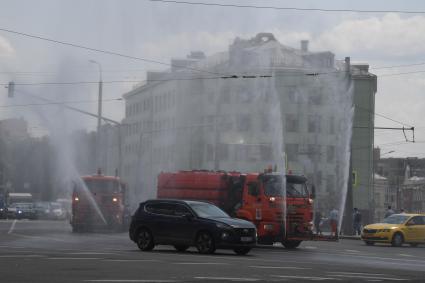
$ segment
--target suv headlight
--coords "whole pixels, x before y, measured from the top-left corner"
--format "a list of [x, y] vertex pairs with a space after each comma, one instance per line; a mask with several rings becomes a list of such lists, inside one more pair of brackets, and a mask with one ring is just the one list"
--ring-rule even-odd
[[231, 226], [224, 223], [217, 222], [216, 225], [217, 228], [222, 229], [229, 229], [233, 228]]

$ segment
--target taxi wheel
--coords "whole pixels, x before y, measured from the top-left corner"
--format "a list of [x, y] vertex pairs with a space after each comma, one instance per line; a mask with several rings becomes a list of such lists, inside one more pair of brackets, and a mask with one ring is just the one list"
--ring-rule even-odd
[[419, 245], [416, 243], [410, 243], [410, 246], [412, 247], [416, 247]]
[[366, 245], [371, 246], [372, 246], [376, 243], [369, 241], [365, 241]]
[[399, 247], [403, 245], [404, 239], [403, 235], [400, 233], [395, 233], [393, 237], [391, 242], [392, 246], [397, 247]]

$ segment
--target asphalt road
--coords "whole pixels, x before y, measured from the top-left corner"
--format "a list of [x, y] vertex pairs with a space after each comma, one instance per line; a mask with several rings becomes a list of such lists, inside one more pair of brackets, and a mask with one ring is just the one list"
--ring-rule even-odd
[[69, 224], [63, 221], [0, 220], [0, 282], [158, 282], [299, 282], [322, 281], [359, 282], [425, 282], [425, 245], [414, 248], [408, 246], [397, 248], [384, 245], [368, 246], [357, 240], [341, 240], [337, 242], [304, 242], [298, 249], [288, 250], [278, 246], [256, 249], [246, 256], [237, 256], [231, 251], [219, 250], [213, 255], [199, 255], [193, 247], [188, 252], [178, 253], [172, 247], [164, 246], [157, 247], [151, 252], [141, 252], [129, 239], [127, 233], [113, 233], [101, 234], [97, 233], [79, 234], [72, 233]]

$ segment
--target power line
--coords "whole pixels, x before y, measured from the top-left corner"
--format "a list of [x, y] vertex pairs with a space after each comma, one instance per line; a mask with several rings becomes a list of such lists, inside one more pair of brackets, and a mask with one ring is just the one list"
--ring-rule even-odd
[[370, 10], [348, 9], [335, 9], [313, 8], [286, 7], [270, 6], [244, 5], [232, 4], [222, 4], [218, 3], [198, 2], [180, 1], [164, 0], [146, 0], [152, 2], [157, 2], [173, 4], [198, 5], [196, 6], [217, 6], [222, 7], [241, 8], [264, 9], [281, 10], [304, 11], [329, 12], [343, 12], [366, 13], [390, 13], [413, 14], [425, 14], [425, 11], [417, 11], [395, 10]]
[[405, 75], [412, 74], [421, 73], [425, 73], [425, 70], [421, 70], [423, 71], [417, 71], [407, 72], [401, 73], [387, 74], [381, 75], [378, 77], [387, 77], [394, 76]]
[[369, 68], [372, 70], [387, 69], [391, 68], [408, 67], [416, 66], [425, 65], [425, 62], [421, 62], [419, 63], [405, 64], [397, 65], [387, 66], [379, 67]]
[[[55, 105], [70, 104], [90, 103], [96, 103], [99, 101], [97, 100], [82, 100], [78, 101], [66, 101], [58, 102], [38, 103], [22, 104], [4, 105], [0, 105], [0, 108], [22, 107], [35, 106]], [[105, 99], [101, 101], [103, 102], [117, 101], [121, 101], [124, 99], [120, 98], [117, 98], [113, 99]]]
[[376, 115], [374, 116], [378, 116], [389, 120], [395, 122], [404, 126], [414, 127], [406, 123], [401, 122], [386, 116], [381, 114], [379, 114], [369, 109], [356, 105], [355, 106], [355, 107], [360, 109], [364, 111], [371, 112], [369, 113]]
[[139, 57], [128, 55], [112, 51], [94, 48], [69, 42], [61, 41], [49, 38], [17, 31], [3, 28], [0, 28], [0, 31], [2, 31], [13, 34], [40, 40], [62, 45], [68, 46], [72, 47], [91, 51], [120, 57], [130, 59], [136, 60], [163, 65], [179, 68], [186, 69], [199, 72], [203, 72], [216, 75], [221, 75], [217, 73], [204, 70], [194, 68], [187, 66], [181, 66], [150, 59]]

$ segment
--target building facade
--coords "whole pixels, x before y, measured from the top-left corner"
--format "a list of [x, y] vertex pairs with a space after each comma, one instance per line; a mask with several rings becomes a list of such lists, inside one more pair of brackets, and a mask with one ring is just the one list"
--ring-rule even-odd
[[300, 49], [290, 48], [279, 43], [272, 34], [262, 33], [251, 39], [245, 40], [237, 38], [227, 51], [207, 57], [201, 52], [192, 52], [186, 59], [172, 60], [170, 70], [162, 72], [147, 72], [147, 83], [137, 87], [125, 94], [126, 110], [123, 146], [123, 177], [127, 180], [139, 199], [155, 196], [156, 175], [161, 171], [202, 169], [213, 170], [261, 171], [269, 165], [277, 165], [278, 169], [306, 175], [317, 188], [319, 209], [330, 211], [332, 207], [341, 207], [347, 188], [350, 163], [350, 145], [352, 149], [352, 167], [357, 173], [359, 186], [353, 189], [353, 201], [359, 209], [370, 210], [373, 184], [372, 169], [374, 95], [376, 91], [376, 76], [369, 73], [367, 65], [353, 65], [348, 61], [336, 61], [332, 52], [309, 52], [307, 41], [302, 41]]

